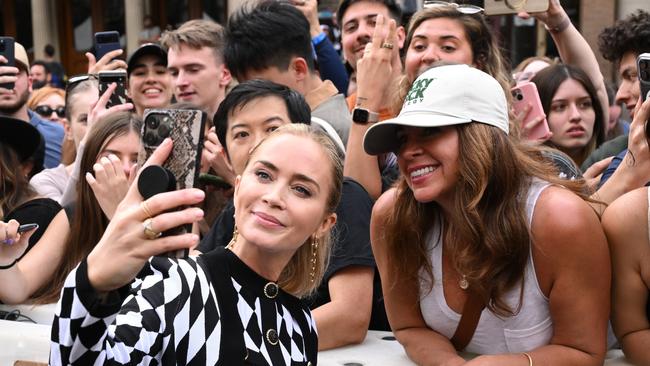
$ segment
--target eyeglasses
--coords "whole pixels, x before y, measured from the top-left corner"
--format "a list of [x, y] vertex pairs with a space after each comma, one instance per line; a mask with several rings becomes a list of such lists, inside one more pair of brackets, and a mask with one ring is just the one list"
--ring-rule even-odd
[[60, 117], [65, 117], [65, 107], [51, 108], [50, 106], [44, 105], [40, 105], [42, 106], [38, 106], [33, 110], [37, 113], [43, 117], [49, 117], [54, 111]]
[[435, 0], [425, 0], [422, 6], [426, 9], [429, 8], [433, 8], [437, 7], [446, 6], [454, 7], [458, 11], [461, 13], [470, 15], [477, 14], [482, 14], [485, 10], [482, 8], [474, 5], [468, 4], [459, 4], [451, 2]]

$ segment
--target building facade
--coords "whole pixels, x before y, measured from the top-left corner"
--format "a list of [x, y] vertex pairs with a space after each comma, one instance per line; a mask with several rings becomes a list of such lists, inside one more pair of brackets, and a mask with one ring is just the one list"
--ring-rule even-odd
[[[25, 46], [33, 59], [42, 59], [44, 46], [50, 43], [57, 51], [55, 58], [62, 62], [69, 76], [86, 72], [86, 59], [84, 54], [92, 49], [94, 32], [116, 30], [122, 35], [121, 42], [128, 56], [139, 44], [154, 38], [161, 31], [175, 27], [187, 20], [199, 18], [211, 19], [224, 24], [229, 13], [238, 7], [245, 0], [0, 0], [0, 31], [3, 35], [12, 36]], [[650, 0], [562, 0], [563, 5], [593, 49], [597, 51], [597, 37], [602, 29], [638, 9], [650, 10]], [[556, 53], [544, 29], [531, 20], [527, 22], [512, 16], [501, 16], [491, 20], [513, 65], [528, 56]], [[602, 59], [596, 51], [604, 77], [610, 81], [614, 76], [613, 66]], [[336, 11], [337, 0], [321, 0], [319, 9], [329, 13]], [[417, 6], [416, 0], [398, 0], [408, 8]]]

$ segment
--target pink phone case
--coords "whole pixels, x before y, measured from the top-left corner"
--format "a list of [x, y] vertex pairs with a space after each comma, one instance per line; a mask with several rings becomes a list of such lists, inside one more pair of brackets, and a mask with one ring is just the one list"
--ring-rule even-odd
[[531, 140], [535, 140], [543, 138], [550, 132], [546, 118], [536, 86], [533, 82], [524, 82], [512, 88], [511, 90], [513, 98], [513, 108], [516, 114], [522, 113], [529, 104], [532, 108], [521, 125], [522, 128], [530, 123], [539, 116], [545, 119], [532, 130], [528, 134], [527, 138]]

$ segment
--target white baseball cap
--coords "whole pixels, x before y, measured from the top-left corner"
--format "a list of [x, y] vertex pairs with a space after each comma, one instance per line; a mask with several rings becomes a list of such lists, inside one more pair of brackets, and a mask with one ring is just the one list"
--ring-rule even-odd
[[484, 123], [498, 128], [508, 134], [509, 130], [509, 119], [507, 101], [504, 91], [500, 84], [490, 75], [473, 67], [464, 64], [439, 66], [427, 70], [416, 79], [405, 99], [402, 109], [396, 118], [377, 123], [370, 127], [364, 137], [364, 149], [370, 156], [397, 150], [400, 143], [396, 134], [401, 126], [424, 127], [438, 127], [476, 122]]

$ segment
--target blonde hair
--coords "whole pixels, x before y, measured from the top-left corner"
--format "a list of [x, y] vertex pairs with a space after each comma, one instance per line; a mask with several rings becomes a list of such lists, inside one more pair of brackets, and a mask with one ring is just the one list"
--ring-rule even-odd
[[[279, 286], [284, 290], [298, 297], [304, 297], [313, 293], [321, 282], [328, 264], [331, 249], [332, 233], [328, 232], [320, 238], [316, 238], [312, 235], [304, 244], [299, 247], [281, 273], [278, 282]], [[252, 149], [247, 165], [259, 147], [268, 141], [278, 136], [290, 135], [307, 138], [317, 143], [328, 158], [329, 166], [331, 173], [331, 183], [325, 210], [325, 215], [335, 212], [340, 200], [343, 180], [343, 163], [336, 145], [326, 133], [311, 128], [307, 125], [299, 124], [289, 124], [280, 127]], [[311, 262], [314, 256], [312, 247], [315, 239], [319, 241], [315, 256], [315, 262]]]
[[56, 88], [48, 86], [45, 86], [41, 88], [33, 91], [27, 103], [27, 107], [32, 110], [36, 107], [44, 100], [48, 97], [53, 94], [59, 95], [65, 102], [65, 92], [61, 89]]
[[166, 49], [173, 48], [177, 48], [181, 45], [185, 45], [195, 49], [199, 49], [203, 47], [207, 47], [212, 48], [219, 62], [223, 62], [223, 51], [225, 44], [225, 29], [220, 25], [212, 21], [200, 19], [194, 19], [186, 22], [176, 30], [166, 31], [162, 34], [160, 41], [161, 45]]

